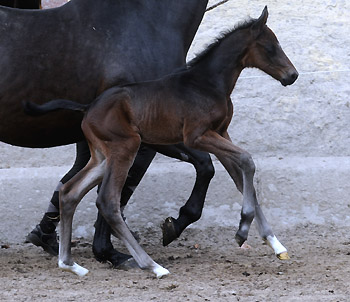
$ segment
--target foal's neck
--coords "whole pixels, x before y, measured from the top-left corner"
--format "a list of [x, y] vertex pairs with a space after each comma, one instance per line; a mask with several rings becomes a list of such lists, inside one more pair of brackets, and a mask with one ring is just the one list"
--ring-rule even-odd
[[244, 67], [242, 61], [251, 40], [249, 33], [249, 29], [239, 29], [227, 34], [221, 39], [205, 54], [194, 63], [193, 67], [193, 72], [195, 72], [202, 81], [210, 82], [209, 86], [216, 90], [216, 94], [225, 95], [227, 98], [231, 93], [240, 74]]

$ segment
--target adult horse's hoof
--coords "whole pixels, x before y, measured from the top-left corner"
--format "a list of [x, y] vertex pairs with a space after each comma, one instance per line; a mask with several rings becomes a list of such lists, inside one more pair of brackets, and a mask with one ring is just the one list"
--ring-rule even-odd
[[168, 217], [165, 221], [162, 226], [163, 240], [163, 246], [167, 246], [169, 244], [174, 240], [178, 238], [177, 231], [176, 233], [175, 223], [176, 219], [172, 217]]
[[44, 249], [44, 251], [48, 253], [53, 256], [58, 256], [58, 251], [59, 247], [57, 239], [57, 235], [56, 231], [55, 231], [51, 233], [44, 233], [41, 229], [40, 225], [39, 224], [27, 235], [26, 239], [33, 244]]
[[289, 260], [290, 258], [287, 252], [284, 252], [276, 255], [278, 259], [283, 260]]
[[102, 253], [96, 253], [94, 250], [94, 253], [96, 260], [103, 263], [105, 262], [109, 262], [112, 264], [113, 268], [121, 268], [122, 265], [132, 258], [132, 256], [130, 255], [119, 252], [113, 248], [109, 250]]
[[121, 270], [127, 271], [132, 269], [139, 268], [139, 267], [136, 261], [135, 261], [133, 257], [129, 258], [125, 261], [121, 263], [117, 266], [114, 266], [114, 268]]

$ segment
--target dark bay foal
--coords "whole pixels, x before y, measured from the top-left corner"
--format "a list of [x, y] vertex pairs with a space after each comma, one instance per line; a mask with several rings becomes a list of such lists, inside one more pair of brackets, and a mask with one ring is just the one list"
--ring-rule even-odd
[[170, 272], [154, 262], [132, 236], [122, 217], [120, 207], [120, 196], [123, 185], [142, 141], [149, 144], [172, 144], [184, 142], [186, 146], [214, 154], [220, 161], [228, 172], [243, 196], [240, 226], [235, 237], [240, 246], [246, 241], [252, 220], [256, 217], [258, 229], [261, 236], [271, 247], [280, 259], [288, 259], [287, 250], [278, 240], [272, 231], [258, 203], [253, 182], [255, 166], [250, 154], [232, 143], [227, 131], [233, 112], [233, 107], [230, 95], [241, 72], [246, 67], [256, 67], [280, 81], [283, 86], [292, 84], [298, 78], [298, 73], [281, 48], [275, 35], [266, 25], [268, 14], [266, 6], [259, 19], [246, 22], [224, 35], [183, 68], [175, 73], [157, 80], [111, 88], [105, 92], [90, 105], [82, 105], [66, 100], [54, 100], [39, 107], [27, 102], [27, 110], [35, 111], [39, 114], [59, 109], [80, 110], [86, 112], [82, 124], [82, 128], [89, 144], [91, 155], [91, 159], [84, 169], [62, 187], [60, 191], [61, 221], [61, 235], [59, 255], [59, 267], [73, 272], [79, 275], [84, 275], [89, 271], [73, 262], [71, 255], [71, 235], [73, 215], [76, 207], [84, 195], [92, 188], [102, 181], [102, 185], [97, 202], [97, 206], [113, 230], [113, 234], [122, 240], [141, 268], [150, 270], [160, 277]]

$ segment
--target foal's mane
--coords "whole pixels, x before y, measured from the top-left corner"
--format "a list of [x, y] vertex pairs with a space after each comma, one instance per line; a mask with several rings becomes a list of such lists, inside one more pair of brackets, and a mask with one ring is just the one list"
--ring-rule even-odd
[[252, 25], [257, 19], [250, 18], [246, 20], [238, 23], [231, 29], [223, 31], [218, 37], [201, 52], [195, 55], [195, 57], [189, 61], [186, 65], [186, 69], [193, 67], [195, 65], [209, 54], [214, 49], [218, 47], [222, 42], [222, 41], [239, 30], [246, 29], [252, 26]]

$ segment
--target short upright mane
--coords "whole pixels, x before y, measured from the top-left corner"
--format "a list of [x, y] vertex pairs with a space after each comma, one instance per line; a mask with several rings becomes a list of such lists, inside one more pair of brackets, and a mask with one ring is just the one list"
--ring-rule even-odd
[[222, 32], [218, 38], [204, 49], [203, 51], [198, 54], [191, 60], [186, 64], [186, 68], [190, 68], [197, 64], [200, 61], [205, 57], [214, 49], [218, 46], [220, 45], [223, 40], [237, 31], [242, 29], [246, 29], [250, 27], [258, 19], [248, 18], [250, 19], [241, 22], [235, 25], [232, 29]]

